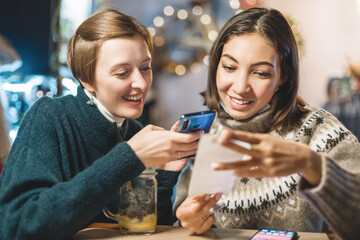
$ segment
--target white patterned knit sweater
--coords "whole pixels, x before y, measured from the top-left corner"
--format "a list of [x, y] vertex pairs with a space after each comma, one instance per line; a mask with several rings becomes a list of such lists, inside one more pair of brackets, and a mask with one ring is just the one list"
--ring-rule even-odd
[[[253, 132], [267, 133], [273, 137], [297, 141], [309, 145], [313, 150], [322, 153], [322, 166], [323, 166], [321, 183], [313, 189], [297, 173], [285, 177], [267, 178], [237, 178], [230, 194], [221, 198], [227, 206], [215, 214], [215, 226], [222, 228], [248, 228], [252, 229], [267, 228], [309, 232], [319, 232], [328, 230], [324, 224], [324, 219], [336, 233], [345, 239], [360, 239], [360, 217], [360, 145], [355, 136], [350, 132], [331, 114], [321, 109], [312, 109], [302, 121], [301, 127], [282, 134], [275, 130], [269, 131], [268, 123], [272, 113], [272, 109], [244, 121], [236, 121], [224, 112], [220, 112], [219, 116], [211, 130], [212, 135], [219, 132], [223, 126]], [[191, 166], [184, 170], [180, 177], [177, 189], [175, 205], [175, 210], [186, 197], [191, 174]], [[349, 215], [344, 215], [344, 211]]]

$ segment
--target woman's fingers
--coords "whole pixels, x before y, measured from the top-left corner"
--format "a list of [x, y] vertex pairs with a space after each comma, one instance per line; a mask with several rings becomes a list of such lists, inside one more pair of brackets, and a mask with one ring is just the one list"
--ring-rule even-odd
[[260, 164], [261, 163], [257, 160], [253, 160], [247, 160], [232, 162], [220, 163], [222, 162], [215, 162], [211, 163], [211, 167], [215, 170], [223, 170], [242, 169], [249, 169], [254, 167], [258, 167]]
[[[202, 195], [194, 198], [188, 198], [181, 204], [176, 213], [177, 218], [179, 219], [183, 227], [187, 228], [197, 233], [201, 232], [205, 229], [204, 226], [207, 226], [211, 219], [204, 225], [204, 222], [211, 216], [210, 209], [215, 206], [216, 202], [221, 198], [221, 193], [218, 193], [213, 196], [209, 194]], [[212, 226], [210, 225], [208, 228]]]
[[209, 200], [207, 202], [202, 209], [200, 213], [200, 217], [207, 217], [211, 215], [210, 209], [214, 207], [217, 201], [219, 201], [222, 195], [221, 193], [216, 193], [215, 195], [211, 195]]
[[221, 193], [218, 193], [212, 196], [206, 195], [208, 196], [205, 197], [210, 198], [196, 215], [193, 219], [194, 221], [191, 225], [189, 229], [193, 231], [198, 234], [201, 234], [208, 230], [212, 225], [214, 223], [214, 219], [213, 215], [210, 211], [210, 209], [214, 207], [217, 201], [219, 201], [221, 197]]
[[249, 137], [247, 132], [239, 131], [233, 131], [228, 129], [224, 129], [221, 133], [218, 139], [219, 144], [227, 147], [244, 154], [258, 157], [258, 156], [257, 152], [253, 152], [254, 148], [260, 141], [257, 137]]
[[[206, 205], [211, 199], [211, 195], [209, 194], [205, 194], [200, 196], [192, 198], [188, 198], [181, 204], [176, 213], [177, 218], [181, 221], [183, 226], [187, 224], [192, 224], [190, 223], [194, 222], [203, 216], [204, 216], [203, 210], [206, 206]], [[205, 212], [206, 214], [206, 209]]]
[[174, 159], [173, 161], [177, 160], [181, 160], [188, 159], [195, 156], [195, 155], [197, 151], [196, 148], [195, 150], [187, 151], [180, 151], [176, 152], [175, 157], [174, 155]]
[[199, 224], [195, 225], [191, 230], [197, 234], [201, 234], [205, 232], [209, 229], [210, 229], [212, 225], [213, 225], [215, 220], [213, 215], [211, 215], [207, 217], [203, 217], [198, 220]]
[[196, 131], [198, 132], [191, 133], [187, 133], [171, 132], [173, 139], [178, 143], [190, 143], [199, 140], [201, 136], [204, 132], [202, 131]]
[[228, 141], [231, 139], [235, 139], [253, 144], [259, 143], [260, 141], [259, 137], [262, 135], [257, 133], [252, 133], [239, 130], [223, 129], [220, 134], [220, 138], [222, 138], [223, 139], [219, 141]]
[[174, 125], [171, 127], [170, 131], [176, 132], [180, 122], [179, 120], [177, 121], [176, 121]]
[[200, 141], [196, 140], [195, 141], [187, 143], [177, 143], [179, 142], [174, 143], [174, 148], [179, 151], [189, 151], [196, 150], [198, 147], [199, 142]]
[[240, 140], [234, 140], [232, 139], [227, 142], [222, 144], [223, 145], [236, 151], [240, 153], [248, 155], [252, 155], [253, 153], [252, 148], [253, 150], [253, 146], [246, 142], [238, 141]]
[[264, 168], [258, 161], [254, 161], [250, 160], [252, 161], [245, 161], [249, 163], [244, 164], [241, 162], [223, 163], [219, 163], [215, 162], [211, 164], [211, 167], [215, 170], [234, 170], [233, 174], [236, 176], [241, 177], [254, 177], [256, 178], [261, 177], [265, 177], [269, 175], [265, 170], [264, 172]]

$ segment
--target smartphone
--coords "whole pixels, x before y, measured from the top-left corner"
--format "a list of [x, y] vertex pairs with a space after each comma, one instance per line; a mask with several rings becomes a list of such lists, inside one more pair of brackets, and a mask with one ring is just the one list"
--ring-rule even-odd
[[285, 231], [269, 229], [260, 229], [256, 234], [249, 239], [250, 240], [293, 240], [297, 239], [297, 232], [291, 231]]
[[180, 122], [177, 130], [178, 132], [187, 133], [194, 132], [199, 130], [203, 130], [206, 133], [208, 133], [211, 127], [216, 115], [216, 111], [203, 111], [199, 112], [196, 112], [184, 114], [180, 117]]

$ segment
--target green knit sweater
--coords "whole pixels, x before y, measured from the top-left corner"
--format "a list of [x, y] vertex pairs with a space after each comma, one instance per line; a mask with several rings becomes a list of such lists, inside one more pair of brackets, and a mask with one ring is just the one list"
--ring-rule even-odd
[[[141, 129], [141, 125], [134, 120], [126, 120], [119, 131], [116, 126], [105, 118], [96, 107], [85, 104], [89, 99], [79, 86], [77, 96], [68, 96], [57, 98], [42, 97], [27, 112], [22, 122], [16, 139], [12, 147], [0, 179], [0, 239], [69, 239], [78, 231], [94, 221], [106, 221], [101, 211], [116, 195], [121, 185], [140, 174], [145, 168], [126, 141]], [[158, 224], [171, 224], [171, 201], [172, 189], [176, 182], [179, 173], [166, 171], [158, 170], [158, 206]], [[119, 139], [126, 140], [121, 143]]]

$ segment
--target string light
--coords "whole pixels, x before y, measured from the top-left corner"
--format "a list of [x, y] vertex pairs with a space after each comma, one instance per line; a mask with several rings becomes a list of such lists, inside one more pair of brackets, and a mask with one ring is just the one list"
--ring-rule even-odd
[[172, 16], [174, 13], [174, 8], [170, 6], [166, 6], [164, 9], [164, 14], [167, 16]]
[[163, 26], [164, 22], [164, 19], [160, 16], [158, 16], [154, 18], [153, 22], [156, 27], [160, 27]]
[[218, 32], [213, 30], [208, 33], [208, 37], [211, 41], [215, 41], [218, 35]]
[[150, 33], [152, 37], [154, 37], [156, 33], [156, 31], [153, 27], [149, 27], [147, 28]]
[[157, 36], [154, 40], [154, 44], [158, 47], [160, 47], [164, 45], [165, 41], [163, 37], [159, 36]]
[[196, 73], [200, 72], [201, 68], [200, 64], [196, 62], [195, 62], [191, 64], [190, 68], [191, 72]]
[[200, 19], [201, 23], [204, 23], [202, 24], [206, 25], [210, 24], [211, 20], [211, 17], [207, 14], [203, 14]]
[[201, 6], [196, 5], [196, 6], [193, 7], [192, 12], [195, 16], [198, 16], [202, 14], [203, 12], [203, 10]]
[[239, 9], [240, 7], [240, 1], [238, 0], [229, 0], [230, 7], [234, 9]]
[[206, 55], [203, 59], [204, 64], [209, 65], [210, 61], [208, 60], [210, 60], [210, 56], [208, 55]]
[[[195, 42], [191, 42], [194, 40], [185, 40], [184, 44], [190, 46], [195, 47], [195, 57], [186, 60], [181, 62], [177, 62], [176, 60], [169, 59], [165, 62], [161, 63], [163, 69], [170, 73], [174, 73], [178, 75], [183, 75], [190, 71], [195, 73], [200, 71], [201, 67], [199, 63], [203, 62], [207, 65], [209, 61], [209, 57], [210, 56], [206, 55], [208, 50], [206, 50], [217, 37], [218, 33], [216, 30], [216, 26], [212, 22], [213, 20], [209, 14], [204, 14], [204, 9], [198, 5], [194, 6], [189, 12], [185, 9], [175, 10], [173, 6], [168, 5], [163, 8], [163, 15], [156, 16], [153, 20], [153, 26], [148, 28], [150, 33], [153, 38], [155, 47], [162, 47], [165, 45], [171, 43], [166, 43], [166, 38], [163, 34], [163, 31], [159, 28], [163, 28], [165, 25], [166, 17], [174, 17], [183, 20], [189, 19], [192, 24], [194, 20], [198, 24], [202, 24], [201, 32], [202, 38], [201, 40], [194, 39]], [[168, 52], [170, 50], [166, 48]]]
[[177, 16], [179, 19], [183, 20], [187, 18], [188, 16], [188, 12], [186, 10], [182, 9], [178, 11]]
[[183, 65], [177, 65], [175, 68], [175, 73], [178, 75], [184, 75], [186, 72], [186, 67]]

